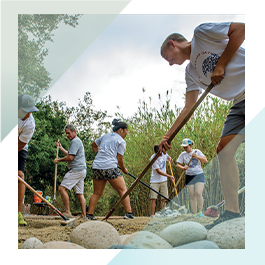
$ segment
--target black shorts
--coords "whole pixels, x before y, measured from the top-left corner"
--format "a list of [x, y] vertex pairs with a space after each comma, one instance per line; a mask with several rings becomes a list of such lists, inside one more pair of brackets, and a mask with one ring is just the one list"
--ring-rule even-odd
[[185, 178], [185, 183], [187, 186], [190, 185], [194, 185], [199, 182], [204, 183], [205, 183], [205, 178], [204, 173], [201, 173], [197, 175], [186, 175]]
[[221, 137], [222, 139], [222, 137], [234, 134], [245, 134], [245, 99], [244, 99], [231, 107], [229, 114], [228, 114], [225, 122], [224, 125]]
[[18, 152], [18, 170], [22, 171], [24, 173], [25, 166], [27, 157], [27, 151], [23, 150], [22, 150]]
[[93, 172], [92, 179], [104, 180], [108, 180], [115, 179], [120, 176], [123, 176], [118, 168], [112, 168], [110, 169], [92, 169]]

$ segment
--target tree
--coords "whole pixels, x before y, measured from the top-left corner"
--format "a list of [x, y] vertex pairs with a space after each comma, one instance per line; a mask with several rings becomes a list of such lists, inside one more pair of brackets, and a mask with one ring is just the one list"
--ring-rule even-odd
[[68, 15], [52, 14], [48, 15], [38, 14], [20, 14], [18, 17], [18, 90], [19, 94], [26, 93], [31, 95], [37, 99], [42, 91], [47, 90], [52, 79], [51, 78], [49, 73], [44, 66], [43, 62], [45, 57], [48, 55], [48, 50], [45, 46], [46, 41], [54, 41], [52, 40], [54, 30], [58, 28], [59, 23], [63, 22], [65, 24], [73, 27], [77, 26], [80, 15]]

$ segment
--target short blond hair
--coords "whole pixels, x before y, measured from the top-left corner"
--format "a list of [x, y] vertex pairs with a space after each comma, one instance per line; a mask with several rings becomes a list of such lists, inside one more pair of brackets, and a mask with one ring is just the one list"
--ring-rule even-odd
[[166, 38], [161, 47], [161, 56], [163, 56], [162, 54], [164, 50], [166, 50], [169, 46], [169, 42], [172, 40], [180, 43], [181, 42], [187, 41], [187, 39], [180, 34], [176, 33], [174, 33], [170, 35]]

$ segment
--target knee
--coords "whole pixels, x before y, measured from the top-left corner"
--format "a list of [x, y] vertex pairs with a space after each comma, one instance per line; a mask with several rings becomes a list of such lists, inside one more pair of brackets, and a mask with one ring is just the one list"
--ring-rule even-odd
[[202, 197], [202, 193], [200, 192], [196, 192], [195, 195], [196, 198], [201, 198]]
[[60, 185], [58, 188], [58, 191], [61, 193], [67, 190], [66, 189], [66, 188]]

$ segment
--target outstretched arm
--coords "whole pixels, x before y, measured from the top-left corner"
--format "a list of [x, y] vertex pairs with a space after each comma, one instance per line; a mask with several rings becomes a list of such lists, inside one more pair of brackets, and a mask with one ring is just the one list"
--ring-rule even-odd
[[211, 82], [215, 85], [219, 84], [224, 78], [225, 68], [228, 63], [234, 55], [245, 39], [245, 24], [243, 23], [231, 23], [228, 33], [229, 39], [228, 43], [225, 50], [224, 51], [219, 59], [217, 64], [211, 77]]

